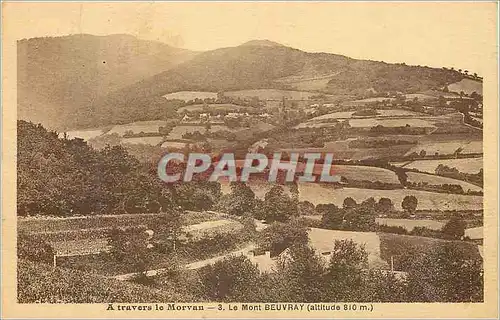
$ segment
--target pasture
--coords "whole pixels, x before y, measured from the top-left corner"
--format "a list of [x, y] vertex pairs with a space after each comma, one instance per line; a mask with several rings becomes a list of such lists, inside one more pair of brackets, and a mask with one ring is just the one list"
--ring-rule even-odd
[[414, 152], [419, 153], [423, 150], [425, 151], [427, 155], [436, 155], [434, 154], [443, 155], [450, 155], [454, 154], [458, 150], [460, 150], [463, 146], [467, 144], [467, 142], [461, 141], [443, 141], [437, 142], [427, 141], [422, 141], [407, 152], [406, 155], [408, 155]]
[[188, 145], [187, 144], [186, 142], [170, 141], [165, 141], [161, 146], [161, 148], [164, 148], [170, 150], [179, 150], [184, 148]]
[[201, 99], [205, 99], [210, 98], [214, 99], [217, 98], [217, 93], [212, 92], [196, 91], [180, 91], [178, 92], [170, 93], [163, 96], [165, 99], [170, 100], [176, 99], [177, 100], [182, 100], [187, 101], [197, 99], [195, 98]]
[[123, 138], [121, 141], [122, 144], [142, 144], [154, 146], [158, 145], [163, 141], [163, 137], [159, 136], [155, 136], [153, 137], [141, 137]]
[[203, 134], [204, 133], [206, 132], [206, 128], [205, 126], [195, 125], [176, 125], [170, 132], [167, 137], [167, 139], [172, 140], [179, 139], [183, 139], [182, 136], [187, 133], [193, 133], [197, 131]]
[[310, 122], [317, 121], [321, 121], [331, 119], [344, 119], [363, 118], [367, 118], [390, 117], [417, 117], [422, 115], [418, 113], [406, 110], [400, 109], [392, 109], [388, 110], [382, 109], [384, 110], [376, 110], [378, 115], [366, 116], [361, 116], [353, 115], [356, 111], [348, 111], [336, 112], [327, 114], [313, 118], [309, 120]]
[[111, 129], [107, 134], [111, 134], [116, 133], [122, 136], [128, 131], [132, 131], [135, 134], [143, 132], [146, 133], [159, 133], [159, 126], [164, 126], [168, 123], [166, 121], [156, 120], [151, 121], [141, 121], [120, 125], [114, 125]]
[[355, 127], [368, 127], [366, 128], [374, 127], [380, 125], [386, 127], [403, 127], [409, 125], [413, 127], [432, 128], [436, 126], [430, 121], [424, 119], [414, 118], [390, 119], [386, 119], [369, 118], [365, 119], [350, 119], [349, 122], [350, 126]]
[[418, 219], [405, 219], [383, 218], [376, 218], [376, 223], [383, 225], [394, 226], [404, 227], [407, 231], [411, 231], [416, 227], [424, 227], [435, 230], [440, 230], [444, 226], [446, 222], [434, 220]]
[[336, 189], [330, 186], [324, 184], [308, 183], [299, 183], [299, 197], [300, 201], [308, 201], [316, 205], [332, 203], [338, 206], [342, 206], [344, 199], [350, 197], [359, 203], [371, 197], [377, 201], [382, 197], [386, 197], [392, 200], [396, 209], [401, 210], [401, 202], [405, 196], [413, 195], [417, 198], [418, 202], [417, 210], [483, 210], [483, 197], [457, 194], [438, 193], [426, 191], [405, 189], [383, 190], [352, 188], [340, 188]]
[[368, 255], [368, 262], [371, 267], [386, 267], [386, 265], [381, 258], [380, 250], [381, 244], [380, 238], [378, 234], [374, 232], [358, 232], [348, 231], [332, 230], [317, 228], [312, 228], [308, 231], [309, 239], [309, 244], [320, 254], [327, 254], [333, 252], [335, 241], [347, 240], [351, 240], [357, 244], [364, 247]]
[[470, 79], [462, 79], [461, 81], [448, 85], [448, 89], [450, 92], [454, 92], [459, 93], [462, 91], [466, 94], [470, 95], [473, 91], [479, 94], [482, 94], [482, 89], [483, 85], [481, 81], [474, 80]]
[[434, 173], [437, 167], [441, 164], [445, 165], [451, 168], [455, 168], [459, 171], [464, 173], [475, 174], [479, 172], [483, 167], [483, 160], [482, 156], [477, 158], [468, 158], [454, 159], [432, 160], [419, 160], [411, 162], [410, 163], [406, 162], [400, 163], [403, 167], [411, 169], [416, 169], [423, 172]]
[[357, 100], [343, 102], [342, 105], [343, 106], [362, 106], [378, 102], [388, 101], [392, 101], [396, 99], [392, 98], [384, 97], [372, 97], [374, 98], [369, 98]]
[[365, 166], [345, 165], [332, 165], [331, 173], [343, 176], [349, 181], [350, 180], [362, 181], [367, 180], [373, 182], [379, 181], [384, 183], [399, 184], [399, 180], [397, 176], [393, 171], [386, 169], [382, 168]]
[[[89, 129], [87, 130], [83, 130], [67, 131], [66, 134], [68, 139], [80, 138], [86, 141], [93, 138], [97, 137], [103, 134], [104, 134], [104, 130], [100, 129]], [[59, 138], [63, 138], [64, 136], [64, 132], [59, 133]]]
[[401, 235], [386, 233], [379, 233], [380, 241], [380, 248], [381, 258], [385, 261], [389, 262], [393, 256], [395, 270], [400, 271], [408, 271], [408, 268], [414, 260], [416, 255], [424, 254], [432, 251], [447, 243], [453, 243], [457, 245], [466, 256], [472, 259], [482, 259], [482, 258], [477, 245], [469, 242], [459, 241], [451, 241], [439, 239], [416, 236]]
[[318, 94], [314, 92], [302, 91], [285, 90], [271, 89], [255, 89], [253, 90], [247, 90], [231, 91], [225, 92], [225, 95], [229, 97], [236, 97], [249, 99], [250, 98], [256, 97], [260, 100], [281, 100], [284, 98], [288, 100], [307, 100], [311, 97]]
[[408, 182], [415, 183], [425, 183], [429, 185], [437, 185], [435, 186], [447, 184], [454, 185], [460, 185], [465, 192], [470, 191], [482, 191], [482, 188], [473, 184], [463, 181], [451, 178], [439, 176], [431, 174], [411, 172], [407, 172]]
[[191, 105], [179, 108], [177, 111], [178, 113], [187, 112], [205, 112], [209, 113], [219, 111], [237, 112], [240, 111], [247, 109], [247, 107], [245, 107], [233, 104], [206, 104], [208, 105], [200, 104], [193, 104], [195, 105]]

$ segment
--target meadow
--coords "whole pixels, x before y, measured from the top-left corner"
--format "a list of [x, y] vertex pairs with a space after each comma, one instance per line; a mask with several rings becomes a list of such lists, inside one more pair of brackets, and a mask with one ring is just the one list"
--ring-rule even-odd
[[253, 90], [247, 90], [229, 91], [224, 93], [226, 96], [231, 97], [247, 98], [257, 97], [261, 100], [281, 100], [284, 98], [288, 100], [308, 100], [313, 96], [318, 94], [314, 92], [300, 91], [287, 90], [269, 89], [255, 89]]
[[168, 123], [166, 121], [156, 120], [151, 121], [139, 121], [121, 125], [117, 125], [113, 126], [106, 134], [111, 134], [116, 133], [122, 136], [128, 131], [132, 131], [135, 134], [142, 132], [147, 133], [158, 133], [159, 126], [164, 126]]
[[123, 138], [121, 141], [122, 144], [141, 144], [154, 146], [158, 145], [163, 141], [163, 137], [159, 136], [155, 136], [153, 137], [141, 137]]
[[[66, 134], [68, 139], [79, 138], [85, 140], [85, 141], [99, 136], [103, 134], [104, 134], [104, 130], [100, 129], [89, 129], [87, 130], [83, 130], [67, 131]], [[59, 133], [59, 138], [63, 138], [64, 134], [64, 132], [60, 132], [62, 133]]]
[[359, 203], [371, 197], [377, 201], [382, 197], [386, 197], [392, 200], [396, 209], [401, 210], [401, 202], [405, 196], [414, 195], [418, 201], [417, 210], [483, 210], [483, 196], [473, 196], [457, 194], [438, 193], [418, 190], [403, 189], [387, 190], [366, 189], [354, 188], [340, 188], [336, 189], [329, 185], [310, 183], [299, 183], [299, 197], [300, 201], [308, 201], [316, 205], [332, 203], [338, 206], [342, 206], [344, 199], [350, 197]]
[[191, 100], [200, 99], [213, 98], [213, 99], [217, 98], [217, 93], [213, 92], [195, 91], [181, 91], [177, 92], [171, 93], [162, 96], [168, 100], [172, 100], [174, 99], [187, 101]]
[[464, 173], [475, 174], [479, 172], [483, 167], [483, 157], [479, 157], [477, 158], [469, 158], [453, 159], [431, 160], [419, 160], [411, 162], [410, 163], [406, 162], [402, 163], [403, 167], [411, 169], [416, 169], [423, 172], [434, 173], [436, 169], [440, 164], [445, 165], [451, 168], [455, 168], [459, 171]]
[[456, 92], [459, 93], [462, 91], [466, 94], [470, 95], [471, 93], [475, 92], [479, 94], [482, 94], [482, 82], [465, 78], [458, 82], [448, 85], [448, 90], [452, 92]]
[[444, 226], [446, 222], [442, 221], [422, 219], [405, 219], [383, 218], [376, 218], [376, 223], [383, 225], [404, 227], [407, 231], [411, 231], [416, 227], [424, 227], [435, 230], [440, 230]]
[[431, 174], [411, 172], [407, 172], [408, 179], [407, 181], [411, 183], [425, 183], [429, 185], [442, 185], [447, 184], [454, 185], [460, 185], [465, 192], [469, 191], [482, 191], [482, 188], [473, 184], [463, 181], [451, 178], [439, 176]]

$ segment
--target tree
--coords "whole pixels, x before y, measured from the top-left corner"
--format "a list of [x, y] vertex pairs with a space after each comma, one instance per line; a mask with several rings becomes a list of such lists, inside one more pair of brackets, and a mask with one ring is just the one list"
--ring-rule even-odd
[[466, 222], [462, 219], [458, 217], [453, 217], [443, 226], [441, 231], [448, 236], [454, 239], [459, 239], [464, 236], [466, 227]]
[[216, 262], [215, 264], [201, 268], [198, 272], [202, 287], [201, 290], [206, 300], [213, 301], [218, 301], [231, 302], [235, 301], [242, 302], [250, 302], [257, 301], [258, 297], [255, 288], [258, 288], [259, 274], [259, 269], [246, 257], [241, 255], [239, 256], [232, 256]]
[[364, 286], [363, 269], [368, 268], [368, 256], [363, 246], [360, 246], [351, 240], [336, 240], [333, 246], [332, 254], [324, 277], [324, 281], [326, 285], [326, 296], [324, 301], [335, 302], [340, 301], [345, 302], [358, 301]]
[[394, 205], [391, 199], [389, 198], [384, 197], [380, 198], [377, 206], [377, 210], [382, 213], [385, 213], [392, 212], [396, 209], [394, 209]]
[[39, 237], [29, 235], [21, 231], [17, 237], [17, 257], [20, 259], [24, 259], [38, 262], [47, 263], [52, 263], [55, 252], [51, 245]]
[[279, 285], [274, 287], [279, 290], [278, 301], [291, 302], [314, 302], [323, 301], [324, 292], [323, 275], [325, 271], [324, 261], [315, 253], [314, 249], [310, 248], [306, 243], [292, 245], [287, 252], [287, 256], [279, 260], [276, 272], [278, 276], [278, 281]]
[[355, 200], [351, 197], [348, 197], [344, 199], [343, 203], [343, 207], [344, 209], [348, 209], [356, 207], [357, 204]]
[[267, 223], [271, 223], [276, 221], [283, 222], [287, 221], [293, 216], [297, 216], [298, 209], [297, 208], [297, 203], [287, 195], [284, 192], [283, 188], [279, 185], [275, 185], [266, 193], [262, 209], [265, 219]]
[[401, 207], [406, 211], [411, 214], [413, 214], [415, 211], [417, 207], [418, 203], [418, 201], [416, 197], [412, 195], [408, 196], [405, 196], [402, 202]]
[[483, 274], [483, 264], [482, 259], [476, 249], [459, 242], [442, 242], [433, 250], [429, 250], [426, 254], [414, 256], [413, 259], [414, 262], [408, 274], [408, 292], [410, 301], [419, 302], [482, 302], [484, 285]]
[[148, 247], [148, 240], [147, 242], [148, 235], [140, 230], [124, 230], [117, 228], [113, 228], [108, 233], [107, 237], [109, 248], [110, 246], [109, 253], [110, 257], [117, 262], [126, 266], [129, 268], [129, 272], [145, 273], [150, 265], [151, 260], [150, 251]]
[[329, 204], [327, 205], [318, 205], [318, 212], [323, 213], [322, 217], [321, 224], [323, 228], [340, 230], [343, 228], [344, 218], [344, 210], [342, 210], [333, 204]]
[[286, 249], [295, 245], [308, 244], [308, 229], [297, 220], [293, 220], [287, 223], [275, 222], [272, 224], [262, 232], [258, 240], [259, 246], [261, 249], [270, 251], [271, 255], [278, 255]]

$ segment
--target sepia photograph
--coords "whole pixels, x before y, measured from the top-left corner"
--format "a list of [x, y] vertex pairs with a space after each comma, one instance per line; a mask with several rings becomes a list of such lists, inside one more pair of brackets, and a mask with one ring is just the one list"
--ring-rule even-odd
[[260, 2], [177, 2], [97, 3], [3, 2], [2, 167], [2, 256], [11, 266], [2, 265], [2, 300], [7, 296], [19, 308], [74, 305], [73, 317], [87, 314], [76, 304], [87, 304], [98, 317], [172, 317], [176, 311], [195, 318], [244, 317], [351, 317], [390, 316], [391, 306], [413, 305], [426, 318], [425, 310], [446, 302], [449, 311], [471, 309], [460, 316], [498, 316], [498, 202], [497, 191], [498, 87], [497, 2]]

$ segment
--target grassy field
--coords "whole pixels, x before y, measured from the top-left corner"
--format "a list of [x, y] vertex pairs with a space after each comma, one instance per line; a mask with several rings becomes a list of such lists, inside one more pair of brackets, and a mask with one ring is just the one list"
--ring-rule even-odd
[[311, 97], [318, 94], [314, 92], [300, 91], [285, 90], [271, 89], [256, 89], [254, 90], [247, 90], [231, 91], [225, 92], [225, 96], [231, 97], [248, 98], [257, 97], [261, 100], [281, 100], [284, 98], [288, 100], [307, 100]]
[[172, 141], [166, 141], [161, 145], [161, 149], [162, 148], [173, 150], [179, 150], [185, 148], [187, 145], [188, 144], [184, 142]]
[[475, 92], [479, 94], [482, 94], [482, 82], [474, 80], [468, 79], [462, 79], [461, 81], [448, 85], [448, 90], [452, 92], [456, 92], [459, 93], [462, 91], [467, 94], [472, 94], [470, 93]]
[[483, 142], [481, 141], [472, 141], [466, 144], [465, 144], [461, 153], [465, 154], [472, 153], [483, 153]]
[[156, 137], [141, 137], [123, 138], [121, 142], [123, 144], [144, 144], [148, 145], [155, 146], [159, 144], [163, 141], [163, 137], [159, 136], [154, 136]]
[[427, 155], [432, 155], [436, 154], [443, 155], [451, 155], [461, 148], [463, 148], [468, 142], [460, 141], [434, 142], [428, 142], [422, 142], [412, 148], [408, 151], [406, 155], [408, 155], [414, 152], [419, 153], [423, 150], [425, 151]]
[[411, 231], [415, 227], [424, 227], [435, 230], [440, 230], [444, 226], [446, 222], [434, 220], [418, 219], [405, 219], [383, 218], [376, 218], [376, 222], [381, 225], [396, 226], [404, 227], [407, 231]]
[[309, 244], [315, 249], [317, 253], [321, 254], [333, 251], [334, 245], [336, 240], [351, 240], [357, 244], [364, 247], [368, 254], [368, 262], [371, 267], [379, 267], [386, 268], [387, 266], [381, 258], [380, 251], [381, 244], [379, 235], [374, 232], [358, 232], [348, 231], [332, 230], [316, 228], [310, 228], [308, 233], [309, 237]]
[[[133, 214], [111, 215], [106, 215], [86, 216], [65, 218], [45, 217], [40, 217], [18, 218], [17, 226], [18, 230], [30, 233], [39, 233], [69, 231], [79, 231], [91, 229], [101, 228], [124, 227], [146, 225], [151, 222], [160, 217], [166, 217], [167, 215], [163, 213], [157, 213], [153, 214]], [[187, 211], [184, 216], [185, 220], [191, 224], [220, 219], [212, 214], [199, 212]]]
[[361, 181], [366, 180], [373, 182], [379, 181], [385, 183], [391, 183], [398, 184], [400, 183], [396, 174], [392, 171], [386, 169], [375, 167], [362, 166], [342, 165], [333, 165], [331, 171], [332, 173], [344, 176], [346, 179], [351, 180]]
[[[86, 140], [97, 137], [103, 134], [104, 134], [104, 130], [100, 129], [91, 129], [87, 130], [80, 130], [70, 131], [66, 132], [68, 139], [79, 138]], [[63, 138], [64, 136], [64, 132], [60, 132], [62, 133], [59, 133], [59, 138]]]
[[390, 119], [382, 119], [369, 118], [365, 119], [350, 119], [349, 124], [353, 127], [374, 127], [380, 125], [386, 127], [400, 127], [408, 125], [412, 127], [416, 127], [429, 128], [435, 127], [432, 122], [424, 119], [414, 118]]
[[141, 121], [120, 125], [116, 125], [112, 127], [108, 134], [118, 133], [122, 137], [126, 131], [131, 131], [136, 134], [141, 132], [148, 133], [158, 133], [159, 126], [164, 126], [168, 123], [165, 121], [156, 120], [152, 121]]
[[[245, 107], [233, 104], [207, 104], [206, 108], [208, 108], [207, 112], [214, 111], [239, 111], [244, 110], [247, 108]], [[201, 104], [193, 104], [195, 105], [191, 105], [179, 108], [177, 111], [179, 113], [186, 111], [197, 111], [201, 112], [204, 111], [205, 107], [205, 105]]]
[[406, 165], [403, 165], [408, 162], [401, 163], [405, 168], [416, 169], [423, 172], [434, 173], [439, 164], [442, 164], [452, 168], [455, 168], [459, 171], [465, 173], [474, 174], [478, 173], [483, 166], [483, 158], [482, 157], [478, 158], [470, 158], [454, 159], [432, 160], [420, 160], [414, 161]]
[[172, 129], [167, 137], [167, 139], [182, 139], [182, 136], [186, 133], [193, 133], [197, 131], [203, 134], [204, 132], [205, 134], [206, 130], [205, 126], [187, 125], [177, 125]]
[[349, 101], [342, 103], [343, 106], [361, 106], [376, 102], [381, 102], [387, 100], [391, 101], [395, 99], [394, 98], [380, 97], [375, 97], [371, 98], [368, 98], [359, 100]]
[[392, 200], [397, 209], [401, 210], [401, 203], [404, 197], [408, 195], [414, 195], [418, 201], [417, 210], [482, 210], [483, 206], [483, 196], [472, 196], [456, 194], [437, 193], [425, 191], [404, 189], [388, 190], [361, 189], [357, 188], [343, 188], [335, 189], [328, 185], [311, 183], [300, 183], [299, 188], [301, 202], [306, 200], [316, 204], [323, 204], [332, 203], [338, 206], [342, 206], [343, 202], [346, 197], [351, 197], [358, 202], [358, 203], [371, 197], [378, 201], [382, 197], [386, 197]]
[[[392, 255], [394, 259], [394, 266], [396, 271], [407, 271], [408, 266], [413, 262], [416, 256], [430, 252], [449, 241], [438, 239], [415, 236], [400, 235], [385, 233], [380, 233], [380, 248], [381, 258], [389, 263]], [[453, 241], [464, 253], [464, 254], [472, 259], [482, 259], [477, 245], [468, 242], [458, 241]]]
[[192, 91], [179, 91], [181, 92], [176, 92], [164, 95], [163, 97], [167, 99], [167, 100], [171, 100], [175, 99], [187, 101], [196, 99], [196, 98], [200, 99], [213, 98], [217, 98], [217, 93], [212, 92]]
[[166, 288], [156, 289], [124, 281], [115, 280], [102, 276], [87, 273], [72, 269], [59, 268], [53, 271], [52, 266], [22, 260], [18, 262], [17, 272], [18, 288], [17, 295], [18, 303], [111, 303], [115, 302], [130, 303], [137, 303], [141, 302], [146, 303], [174, 301], [178, 302], [188, 301], [192, 299], [185, 294], [181, 295], [173, 291]]
[[415, 183], [426, 183], [429, 185], [434, 185], [453, 184], [462, 186], [464, 192], [471, 191], [482, 191], [482, 188], [470, 183], [463, 181], [446, 177], [423, 173], [407, 172], [408, 182]]
[[311, 122], [316, 121], [320, 121], [330, 119], [343, 119], [362, 118], [366, 118], [389, 117], [417, 117], [422, 115], [411, 111], [399, 109], [392, 109], [390, 110], [377, 110], [377, 115], [371, 116], [357, 116], [352, 114], [356, 111], [348, 111], [336, 112], [327, 114], [310, 119]]

